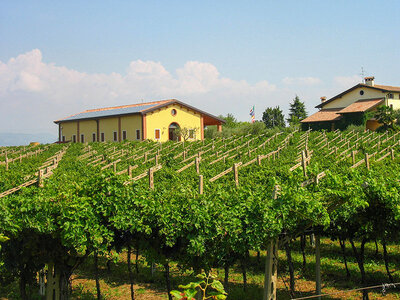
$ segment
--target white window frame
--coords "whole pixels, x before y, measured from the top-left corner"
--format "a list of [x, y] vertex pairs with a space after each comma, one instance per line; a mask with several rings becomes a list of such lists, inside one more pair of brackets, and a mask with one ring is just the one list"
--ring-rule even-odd
[[114, 142], [118, 142], [118, 132], [117, 131], [113, 131], [113, 140]]
[[[161, 139], [161, 130], [156, 128], [154, 131], [154, 136], [155, 140], [159, 140]], [[159, 132], [159, 138], [157, 139], [156, 137], [156, 133], [157, 129]]]
[[[141, 131], [142, 130], [138, 129], [136, 131], [136, 140], [140, 140], [141, 138]], [[138, 134], [139, 132], [139, 136]]]

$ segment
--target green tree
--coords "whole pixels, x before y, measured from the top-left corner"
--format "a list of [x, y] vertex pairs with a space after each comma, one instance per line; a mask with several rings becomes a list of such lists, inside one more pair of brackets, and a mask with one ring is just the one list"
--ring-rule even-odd
[[304, 102], [300, 101], [299, 97], [296, 95], [291, 104], [290, 102], [289, 117], [287, 120], [288, 121], [290, 125], [298, 124], [299, 122], [307, 117], [307, 113], [305, 109], [305, 105]]
[[278, 106], [274, 108], [267, 108], [263, 113], [262, 120], [265, 124], [267, 128], [281, 127], [285, 127], [285, 122], [283, 113], [281, 109]]
[[224, 125], [224, 127], [234, 128], [238, 126], [239, 124], [239, 123], [235, 117], [230, 113], [228, 113], [225, 117], [221, 115], [219, 117], [227, 122]]
[[383, 106], [378, 107], [376, 112], [375, 115], [376, 120], [383, 125], [384, 128], [393, 128], [393, 124], [396, 118], [393, 108], [388, 106], [383, 105]]

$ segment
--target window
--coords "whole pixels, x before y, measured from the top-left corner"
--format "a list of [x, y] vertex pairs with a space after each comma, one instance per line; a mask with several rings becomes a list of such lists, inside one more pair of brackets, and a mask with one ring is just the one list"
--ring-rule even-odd
[[189, 138], [193, 139], [194, 137], [195, 139], [195, 132], [192, 128], [190, 131], [189, 129]]
[[92, 141], [95, 142], [96, 142], [96, 134], [94, 133], [92, 133]]
[[113, 139], [115, 142], [118, 141], [118, 136], [116, 131], [114, 131], [113, 134]]
[[73, 135], [72, 138], [73, 143], [76, 143], [76, 135]]
[[122, 134], [122, 140], [127, 140], [127, 131], [123, 131]]
[[395, 96], [391, 93], [388, 94], [388, 99], [393, 99], [394, 97]]
[[83, 144], [85, 142], [84, 138], [84, 134], [81, 134], [81, 140], [80, 140]]
[[171, 115], [174, 116], [178, 113], [177, 112], [176, 109], [172, 109], [171, 111]]
[[136, 130], [136, 139], [139, 140], [141, 139], [140, 130]]
[[158, 140], [160, 139], [160, 129], [155, 129], [155, 139]]
[[65, 136], [62, 136], [62, 142], [65, 142]]
[[360, 95], [364, 95], [364, 91], [362, 90], [358, 93], [360, 93]]
[[101, 136], [101, 142], [104, 142], [105, 140], [105, 135], [102, 131]]

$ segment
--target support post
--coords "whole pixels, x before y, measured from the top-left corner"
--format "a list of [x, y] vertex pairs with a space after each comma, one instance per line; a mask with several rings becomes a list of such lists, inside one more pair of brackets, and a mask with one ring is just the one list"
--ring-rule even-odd
[[268, 246], [266, 262], [265, 267], [264, 293], [263, 300], [276, 300], [277, 278], [277, 265], [278, 261], [277, 250], [278, 243], [277, 240], [271, 240]]
[[394, 150], [395, 149], [391, 149], [391, 159], [394, 160], [395, 159]]
[[115, 162], [114, 161], [113, 166], [114, 173], [116, 173], [117, 169], [117, 162]]
[[302, 162], [303, 173], [304, 177], [307, 177], [306, 168], [306, 161], [305, 152], [303, 149], [302, 154], [302, 158], [301, 156]]
[[128, 165], [128, 174], [129, 178], [132, 178], [132, 166], [130, 165]]
[[261, 166], [261, 156], [259, 155], [258, 154], [257, 159], [258, 165]]
[[365, 162], [367, 170], [371, 169], [370, 168], [369, 161], [369, 157], [368, 153], [365, 153]]
[[233, 168], [234, 174], [234, 178], [236, 186], [237, 187], [239, 186], [238, 175], [238, 165], [235, 163], [234, 162]]
[[40, 169], [38, 173], [38, 187], [43, 187], [43, 180], [44, 170], [42, 169]]
[[203, 175], [199, 175], [199, 194], [201, 194], [202, 196], [203, 192]]
[[352, 152], [352, 160], [353, 166], [355, 163], [355, 156], [356, 154], [354, 150]]
[[150, 168], [148, 172], [149, 180], [149, 187], [150, 189], [154, 189], [154, 176], [153, 172], [154, 172], [152, 168]]
[[[315, 253], [316, 265], [315, 263], [316, 271], [316, 293], [317, 295], [321, 295], [321, 280], [320, 261], [320, 236], [321, 235], [317, 234], [315, 236]], [[321, 297], [318, 297], [318, 299], [321, 299]]]
[[197, 174], [201, 173], [200, 172], [199, 168], [200, 166], [199, 167], [200, 162], [200, 158], [198, 157], [197, 156], [195, 160], [196, 170]]
[[39, 295], [41, 296], [45, 296], [45, 273], [44, 269], [43, 269], [39, 271]]
[[[278, 253], [277, 255], [278, 247], [278, 240], [271, 240], [268, 246], [266, 262], [265, 268], [264, 291], [264, 295], [263, 300], [276, 300], [277, 279], [277, 275]], [[280, 186], [276, 185], [272, 194], [272, 199], [277, 199], [279, 191], [279, 187]]]

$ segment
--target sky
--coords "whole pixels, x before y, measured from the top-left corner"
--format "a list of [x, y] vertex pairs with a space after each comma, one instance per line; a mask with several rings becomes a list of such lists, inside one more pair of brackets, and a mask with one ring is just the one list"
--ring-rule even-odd
[[400, 86], [400, 1], [233, 1], [114, 1], [24, 1], [2, 0], [0, 4], [0, 133], [19, 133], [30, 134], [47, 133], [56, 135], [57, 127], [53, 121], [87, 109], [174, 98], [216, 115], [232, 114], [241, 121], [250, 121], [249, 111], [255, 105], [256, 119], [261, 119], [265, 108], [278, 106], [287, 114], [290, 103], [297, 94], [305, 104], [309, 114], [315, 112], [321, 96], [331, 97], [362, 81], [362, 66], [365, 76], [375, 76], [375, 83]]

